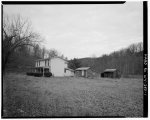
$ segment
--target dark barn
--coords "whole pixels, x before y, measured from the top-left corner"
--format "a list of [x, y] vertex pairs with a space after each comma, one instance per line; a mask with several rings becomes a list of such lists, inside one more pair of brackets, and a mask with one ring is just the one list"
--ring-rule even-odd
[[106, 69], [106, 71], [105, 69], [103, 73], [101, 73], [101, 77], [114, 78], [120, 78], [121, 76], [120, 71], [116, 69]]

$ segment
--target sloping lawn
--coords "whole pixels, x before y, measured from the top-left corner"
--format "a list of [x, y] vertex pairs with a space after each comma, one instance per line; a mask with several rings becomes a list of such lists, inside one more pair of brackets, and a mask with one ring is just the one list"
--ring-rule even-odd
[[143, 79], [132, 79], [128, 78], [114, 79], [101, 78], [97, 79], [92, 79], [69, 77], [60, 77], [52, 78], [40, 77], [36, 77], [28, 76], [20, 74], [10, 74], [6, 74], [3, 79], [3, 117], [63, 117], [67, 117], [71, 116], [73, 117], [86, 116], [84, 117], [93, 116], [100, 116], [98, 117], [109, 116], [138, 117], [143, 117]]

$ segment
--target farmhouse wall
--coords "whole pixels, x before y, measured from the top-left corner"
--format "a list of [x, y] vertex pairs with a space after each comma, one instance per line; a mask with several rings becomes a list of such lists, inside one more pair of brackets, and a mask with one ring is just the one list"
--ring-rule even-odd
[[64, 73], [65, 69], [65, 68], [69, 67], [67, 66], [67, 62], [59, 58], [54, 58], [52, 59], [51, 60], [51, 71], [54, 76], [65, 76], [65, 71]]

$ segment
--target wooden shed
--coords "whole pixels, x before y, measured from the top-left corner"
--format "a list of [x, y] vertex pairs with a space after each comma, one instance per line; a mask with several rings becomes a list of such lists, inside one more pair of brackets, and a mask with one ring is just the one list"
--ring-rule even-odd
[[98, 76], [99, 78], [99, 74], [95, 72], [89, 67], [79, 67], [81, 68], [77, 68], [75, 71], [75, 75], [79, 77], [85, 77], [90, 78], [97, 77]]
[[120, 71], [116, 69], [105, 69], [103, 73], [101, 73], [101, 77], [114, 78], [120, 78], [121, 76]]

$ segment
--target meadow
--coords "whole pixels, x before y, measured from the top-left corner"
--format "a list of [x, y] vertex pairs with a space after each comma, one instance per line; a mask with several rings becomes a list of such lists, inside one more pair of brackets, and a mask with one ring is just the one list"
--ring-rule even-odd
[[3, 114], [2, 117], [113, 117], [111, 116], [118, 117], [143, 117], [143, 78], [122, 78], [118, 79], [102, 78], [98, 78], [92, 79], [76, 77], [53, 77], [49, 78], [43, 77], [34, 77], [23, 74], [8, 73], [3, 76], [3, 106], [2, 110]]

